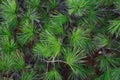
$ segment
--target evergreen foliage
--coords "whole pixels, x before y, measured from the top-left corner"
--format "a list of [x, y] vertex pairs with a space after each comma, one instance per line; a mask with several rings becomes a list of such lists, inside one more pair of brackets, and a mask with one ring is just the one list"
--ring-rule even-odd
[[120, 80], [120, 34], [120, 0], [0, 0], [0, 80]]

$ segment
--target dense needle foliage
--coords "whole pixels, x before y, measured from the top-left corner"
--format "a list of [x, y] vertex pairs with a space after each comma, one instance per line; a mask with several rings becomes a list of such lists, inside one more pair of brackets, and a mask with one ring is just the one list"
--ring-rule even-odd
[[0, 80], [120, 80], [120, 22], [120, 0], [0, 0]]

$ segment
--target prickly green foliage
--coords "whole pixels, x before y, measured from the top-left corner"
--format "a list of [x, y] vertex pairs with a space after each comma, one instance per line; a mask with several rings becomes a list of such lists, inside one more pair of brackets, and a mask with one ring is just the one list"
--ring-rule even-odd
[[54, 69], [46, 73], [45, 78], [45, 80], [62, 80], [62, 78], [58, 71], [57, 71]]
[[59, 39], [52, 34], [47, 31], [45, 31], [45, 34], [44, 32], [42, 36], [43, 36], [42, 42], [47, 43], [50, 47], [52, 52], [56, 54], [58, 54], [60, 51], [61, 47], [61, 43], [60, 39]]
[[3, 50], [7, 55], [7, 53], [11, 53], [12, 51], [16, 50], [18, 46], [17, 45], [14, 41], [15, 40], [9, 40], [8, 38], [4, 38], [1, 42], [1, 45]]
[[87, 78], [87, 71], [83, 68], [84, 67], [80, 65], [78, 66], [74, 66], [73, 68], [73, 72], [72, 70], [68, 79], [70, 79], [74, 80], [79, 79], [79, 78], [83, 80]]
[[35, 53], [44, 57], [52, 57], [56, 56], [60, 54], [61, 47], [61, 43], [59, 39], [58, 39], [52, 34], [47, 31], [46, 31], [42, 34], [45, 34], [41, 36], [43, 36], [41, 42], [36, 44], [34, 48], [33, 47], [33, 52], [35, 52]]
[[[60, 35], [64, 33], [63, 24], [65, 24], [67, 21], [67, 16], [66, 16], [62, 14], [57, 14], [59, 15], [54, 16], [49, 20], [51, 21], [47, 21], [49, 22], [45, 25], [45, 27], [49, 32], [59, 35]], [[56, 21], [57, 21], [57, 22], [56, 23]]]
[[64, 52], [66, 62], [68, 62], [66, 63], [72, 67], [73, 66], [79, 65], [77, 64], [82, 63], [82, 60], [80, 61], [81, 58], [85, 56], [82, 51], [80, 51], [76, 52], [68, 49], [68, 50]]
[[[17, 54], [13, 53], [12, 57], [13, 55], [14, 67], [15, 65], [14, 69], [17, 70], [21, 70], [25, 68], [25, 62], [23, 56], [18, 53]], [[19, 62], [18, 63], [18, 61], [19, 61]]]
[[5, 0], [7, 1], [3, 1], [1, 5], [0, 4], [2, 12], [1, 13], [2, 16], [1, 16], [5, 22], [11, 24], [13, 28], [13, 24], [14, 26], [17, 22], [17, 14], [16, 16], [17, 11], [17, 7], [16, 0], [10, 0], [12, 1], [9, 0]]
[[40, 21], [37, 19], [39, 19], [38, 15], [36, 11], [36, 9], [30, 9], [32, 8], [28, 9], [26, 13], [24, 14], [23, 15], [23, 19], [22, 17], [23, 21], [22, 23], [25, 24], [25, 22], [30, 22], [30, 23], [34, 21]]
[[[72, 46], [73, 44], [73, 47], [80, 47], [83, 51], [84, 49], [85, 53], [94, 53], [95, 47], [94, 43], [93, 43], [89, 37], [88, 32], [88, 30], [84, 30], [84, 29], [79, 28], [75, 30], [74, 30], [71, 36], [70, 42]], [[90, 44], [91, 46], [89, 46]], [[91, 44], [92, 44], [93, 45], [91, 45]]]
[[[114, 1], [112, 0], [100, 0], [100, 2], [99, 3], [105, 6], [109, 6], [113, 4]], [[95, 0], [97, 1], [99, 0]]]
[[74, 79], [79, 78], [83, 79], [87, 78], [87, 73], [83, 67], [82, 65], [79, 65], [84, 61], [80, 59], [83, 59], [81, 58], [85, 56], [82, 51], [74, 52], [73, 52], [69, 50], [66, 50], [68, 51], [63, 54], [65, 54], [65, 58], [66, 62], [70, 67], [71, 68], [71, 72], [69, 78], [68, 79], [76, 80]]
[[13, 38], [12, 40], [12, 33], [10, 31], [9, 27], [6, 25], [2, 25], [2, 28], [0, 30], [1, 34], [0, 32], [0, 43], [2, 47], [3, 52], [5, 52], [5, 54], [10, 53], [18, 48], [18, 47], [16, 43], [14, 40]]
[[30, 72], [23, 73], [21, 80], [34, 80], [36, 75], [35, 72], [32, 71]]
[[34, 37], [35, 32], [35, 28], [33, 24], [29, 23], [24, 23], [26, 24], [22, 25], [21, 32], [17, 33], [18, 42], [20, 42], [20, 44], [26, 44], [30, 42], [30, 40], [31, 42]]
[[21, 70], [25, 67], [25, 63], [22, 55], [21, 57], [20, 55], [15, 53], [14, 51], [12, 54], [5, 54], [0, 57], [0, 66], [1, 64], [0, 70], [4, 72], [15, 70], [17, 71]]
[[30, 0], [28, 1], [26, 0], [26, 4], [27, 2], [26, 7], [30, 8], [35, 9], [39, 6], [40, 0]]
[[59, 5], [57, 0], [49, 0], [50, 6], [49, 7], [50, 9], [54, 9], [55, 8]]
[[6, 38], [4, 37], [8, 38], [11, 38], [12, 34], [10, 32], [9, 27], [5, 25], [6, 26], [2, 25], [4, 26], [0, 26], [3, 28], [0, 28], [0, 37], [2, 38]]
[[110, 27], [109, 25], [108, 30], [111, 34], [117, 36], [115, 37], [119, 37], [120, 35], [120, 22], [119, 24], [120, 20], [119, 19], [117, 20], [110, 21]]
[[52, 16], [54, 17], [50, 19], [54, 22], [57, 21], [56, 23], [59, 25], [65, 24], [67, 20], [67, 16], [59, 13], [58, 15], [54, 16]]
[[112, 69], [105, 71], [107, 72], [103, 73], [104, 74], [99, 77], [101, 78], [97, 78], [94, 80], [109, 80], [107, 79], [112, 80], [119, 80], [120, 79], [119, 74], [120, 76], [119, 71], [120, 71], [119, 68], [115, 68], [117, 69], [114, 69], [110, 70]]
[[77, 29], [75, 30], [74, 30], [71, 36], [71, 39], [70, 43], [75, 46], [80, 46], [81, 47], [85, 45], [86, 45], [89, 40], [89, 36], [86, 32], [85, 30], [81, 29]]
[[120, 10], [120, 4], [119, 6], [120, 0], [115, 0], [115, 4], [116, 8]]
[[0, 63], [1, 67], [0, 65], [0, 70], [3, 71], [3, 72], [12, 70], [13, 66], [13, 61], [12, 56], [8, 55], [4, 55], [0, 57]]
[[99, 62], [99, 67], [101, 71], [105, 71], [110, 69], [113, 68], [117, 67], [119, 65], [119, 61], [120, 59], [119, 58], [115, 58], [108, 55], [107, 57], [105, 56], [100, 56], [97, 61]]
[[120, 47], [120, 5], [119, 7], [120, 0], [0, 0], [0, 80], [120, 80], [120, 57], [119, 59]]
[[69, 14], [74, 14], [82, 16], [86, 11], [87, 10], [89, 6], [88, 6], [90, 2], [88, 1], [90, 0], [66, 0], [66, 3], [68, 3], [68, 7], [71, 8], [69, 10]]
[[100, 78], [100, 79], [105, 80], [110, 79], [108, 80], [112, 80], [112, 79], [111, 75], [110, 70], [108, 70], [104, 73], [103, 74]]
[[33, 51], [36, 55], [46, 57], [50, 57], [52, 53], [51, 54], [50, 48], [46, 45], [48, 44], [37, 43], [33, 50]]
[[120, 70], [119, 68], [117, 68], [112, 70], [113, 72], [110, 74], [113, 76], [112, 79], [117, 80], [119, 80], [120, 78], [120, 72], [119, 74]]
[[100, 48], [108, 46], [110, 47], [110, 42], [111, 44], [110, 39], [110, 38], [105, 35], [101, 34], [97, 34], [94, 39], [95, 43], [96, 44], [98, 48]]

